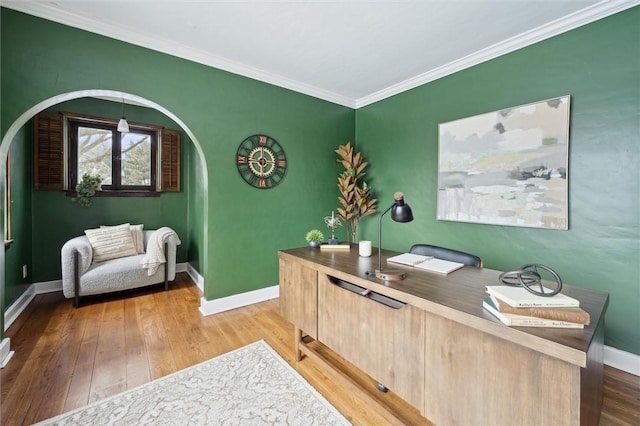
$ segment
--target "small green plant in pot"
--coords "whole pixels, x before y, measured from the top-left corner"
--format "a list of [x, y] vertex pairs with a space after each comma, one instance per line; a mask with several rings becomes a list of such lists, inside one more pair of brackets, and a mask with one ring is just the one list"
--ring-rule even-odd
[[83, 173], [82, 179], [76, 186], [77, 196], [72, 200], [77, 202], [82, 206], [87, 207], [92, 205], [92, 201], [91, 198], [96, 195], [94, 194], [101, 189], [102, 177], [98, 174], [94, 174], [90, 172]]
[[323, 234], [320, 230], [316, 229], [311, 229], [313, 230], [308, 231], [305, 238], [308, 243], [309, 247], [315, 248], [319, 247], [321, 243], [324, 239], [324, 235]]

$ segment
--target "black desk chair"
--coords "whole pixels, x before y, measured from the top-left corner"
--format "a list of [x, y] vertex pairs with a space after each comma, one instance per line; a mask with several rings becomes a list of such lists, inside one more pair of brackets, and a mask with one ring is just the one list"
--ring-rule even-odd
[[425, 256], [433, 256], [433, 257], [445, 260], [462, 263], [466, 265], [481, 268], [483, 267], [483, 262], [481, 258], [475, 255], [451, 249], [427, 244], [414, 244], [408, 252]]

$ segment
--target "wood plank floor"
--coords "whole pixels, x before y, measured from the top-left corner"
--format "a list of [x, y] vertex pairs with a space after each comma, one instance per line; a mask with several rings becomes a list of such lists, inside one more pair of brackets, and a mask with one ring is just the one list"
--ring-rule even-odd
[[[279, 315], [277, 299], [206, 317], [202, 316], [198, 310], [201, 295], [185, 273], [181, 273], [168, 292], [155, 288], [122, 295], [86, 300], [78, 310], [58, 292], [37, 296], [8, 332], [15, 355], [1, 374], [0, 404], [0, 420], [2, 425], [27, 425], [126, 390], [258, 340], [263, 339], [291, 365], [296, 366], [292, 345], [293, 327]], [[365, 393], [357, 392], [337, 375], [307, 357], [297, 365], [297, 370], [354, 425], [410, 424], [431, 424], [390, 392], [385, 394], [376, 391], [376, 382], [359, 372], [337, 355], [323, 347], [318, 347], [325, 357], [364, 389]], [[605, 366], [605, 398], [600, 425], [640, 425], [640, 378]], [[392, 416], [377, 407], [391, 407]]]

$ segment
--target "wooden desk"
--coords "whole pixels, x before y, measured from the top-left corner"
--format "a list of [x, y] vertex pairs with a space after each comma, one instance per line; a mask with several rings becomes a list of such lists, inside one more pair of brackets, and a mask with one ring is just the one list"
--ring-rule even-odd
[[[408, 277], [403, 281], [385, 282], [365, 274], [377, 266], [377, 249], [370, 258], [359, 257], [355, 244], [349, 251], [328, 251], [303, 247], [279, 252], [281, 314], [295, 325], [294, 341], [299, 360], [311, 350], [302, 340], [305, 334], [323, 343], [417, 408], [427, 418], [437, 424], [598, 425], [602, 402], [603, 368], [604, 315], [608, 304], [608, 294], [565, 285], [562, 292], [577, 299], [591, 317], [591, 325], [582, 329], [506, 327], [481, 307], [486, 285], [498, 285], [499, 271], [465, 267], [446, 276], [394, 265], [395, 269], [406, 268]], [[399, 253], [383, 250], [383, 269], [387, 258]]]

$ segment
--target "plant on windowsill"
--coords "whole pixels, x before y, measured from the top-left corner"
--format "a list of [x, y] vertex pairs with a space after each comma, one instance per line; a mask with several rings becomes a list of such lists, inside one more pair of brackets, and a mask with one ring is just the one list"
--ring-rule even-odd
[[316, 229], [311, 229], [313, 230], [308, 231], [305, 237], [305, 238], [308, 243], [309, 247], [315, 248], [319, 247], [324, 239], [324, 235], [323, 234], [320, 230]]
[[72, 201], [75, 201], [82, 206], [87, 207], [92, 205], [92, 201], [91, 198], [96, 195], [94, 194], [101, 189], [102, 177], [98, 174], [94, 174], [90, 172], [83, 173], [82, 179], [76, 186], [77, 197], [72, 198]]
[[368, 216], [377, 212], [376, 207], [377, 199], [372, 198], [371, 189], [364, 180], [365, 175], [364, 171], [368, 164], [360, 152], [355, 153], [350, 141], [345, 145], [340, 145], [338, 149], [334, 151], [339, 155], [337, 162], [342, 164], [345, 170], [338, 175], [338, 186], [340, 193], [338, 200], [342, 207], [337, 209], [339, 218], [345, 222], [347, 230], [347, 239], [353, 243], [357, 242], [357, 227], [361, 218]]

